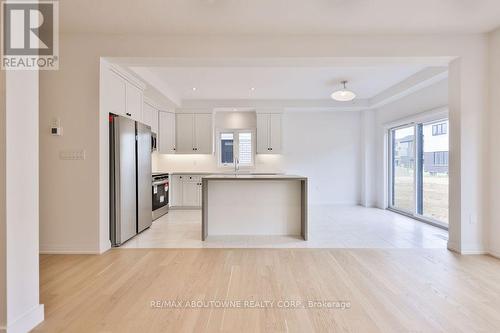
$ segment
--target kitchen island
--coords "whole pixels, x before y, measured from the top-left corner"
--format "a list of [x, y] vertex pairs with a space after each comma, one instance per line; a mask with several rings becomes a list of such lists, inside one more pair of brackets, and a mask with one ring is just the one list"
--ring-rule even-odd
[[308, 234], [307, 221], [307, 177], [277, 174], [227, 174], [225, 175], [211, 175], [202, 177], [202, 241], [206, 240], [208, 236], [251, 235], [279, 235], [298, 236], [307, 241]]

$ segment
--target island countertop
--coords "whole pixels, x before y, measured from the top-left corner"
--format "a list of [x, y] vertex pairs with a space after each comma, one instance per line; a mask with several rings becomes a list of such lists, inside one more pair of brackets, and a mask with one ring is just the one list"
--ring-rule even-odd
[[206, 179], [207, 180], [307, 180], [307, 177], [295, 175], [277, 174], [266, 174], [215, 174], [204, 176], [203, 175], [202, 180]]

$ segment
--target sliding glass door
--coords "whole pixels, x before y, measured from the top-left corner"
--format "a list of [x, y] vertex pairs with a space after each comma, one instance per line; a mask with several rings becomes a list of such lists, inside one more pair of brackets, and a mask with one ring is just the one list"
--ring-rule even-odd
[[415, 129], [413, 125], [408, 127], [396, 128], [391, 131], [392, 143], [392, 159], [391, 163], [392, 175], [392, 197], [391, 206], [396, 209], [409, 213], [413, 212], [415, 204]]
[[389, 180], [389, 208], [405, 213], [444, 227], [448, 226], [448, 189], [449, 185], [448, 170], [449, 159], [448, 120], [432, 121], [434, 122], [412, 124], [390, 129], [389, 134], [390, 139]]
[[441, 222], [447, 225], [448, 221], [449, 163], [449, 151], [448, 120], [418, 125], [421, 127], [422, 146], [420, 156], [421, 166], [419, 175], [420, 189], [419, 195], [421, 198], [417, 213], [427, 218]]

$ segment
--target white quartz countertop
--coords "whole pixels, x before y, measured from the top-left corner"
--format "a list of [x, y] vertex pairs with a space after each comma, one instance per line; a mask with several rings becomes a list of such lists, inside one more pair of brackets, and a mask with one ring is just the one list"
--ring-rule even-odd
[[202, 177], [203, 179], [212, 180], [307, 180], [307, 177], [295, 175], [277, 174], [236, 174], [215, 174]]
[[[174, 171], [170, 172], [164, 172], [173, 175], [188, 175], [211, 176], [233, 176], [235, 175], [234, 171], [214, 171], [216, 172], [195, 171], [191, 172], [187, 171], [177, 172]], [[285, 175], [284, 173], [272, 172], [257, 172], [243, 171], [239, 171], [236, 175], [250, 176], [248, 175], [255, 176], [267, 175], [272, 176], [281, 176]]]

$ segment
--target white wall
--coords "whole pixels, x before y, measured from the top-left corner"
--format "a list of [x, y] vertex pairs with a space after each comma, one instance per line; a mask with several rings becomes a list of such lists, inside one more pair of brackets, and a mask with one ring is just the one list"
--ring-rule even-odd
[[249, 112], [215, 112], [214, 117], [214, 125], [215, 129], [256, 129], [256, 112], [247, 111]]
[[489, 91], [490, 95], [489, 142], [487, 153], [489, 157], [489, 169], [487, 169], [490, 198], [488, 205], [488, 217], [491, 221], [489, 233], [490, 236], [489, 241], [490, 252], [500, 258], [500, 210], [499, 206], [500, 200], [500, 152], [499, 148], [500, 136], [500, 29], [490, 34], [490, 49], [489, 60], [490, 58], [489, 71], [490, 75], [489, 80], [490, 86]]
[[283, 164], [282, 169], [287, 173], [301, 175], [309, 177], [309, 204], [359, 204], [360, 200], [361, 138], [361, 112], [292, 112], [283, 114]]
[[377, 150], [377, 139], [376, 135], [377, 131], [376, 124], [376, 110], [366, 110], [362, 112], [361, 135], [361, 171], [360, 175], [361, 187], [361, 205], [365, 207], [373, 207], [377, 206], [377, 174], [376, 176], [377, 160], [376, 156]]
[[5, 120], [5, 131], [2, 130], [2, 164], [2, 178], [5, 191], [2, 197], [2, 229], [0, 233], [1, 250], [0, 269], [2, 288], [0, 301], [2, 313], [0, 317], [0, 331], [13, 332], [27, 332], [43, 320], [43, 305], [39, 305], [39, 197], [38, 184], [39, 180], [38, 161], [38, 107], [39, 85], [37, 71], [9, 71], [4, 74], [2, 70], [2, 82], [5, 74], [5, 101], [2, 97], [1, 103], [6, 105], [2, 109], [2, 124]]
[[[451, 138], [450, 148], [456, 146], [460, 153], [455, 155], [459, 160], [450, 160], [450, 169], [456, 171], [451, 181], [458, 190], [451, 195], [451, 205], [455, 204], [457, 227], [463, 231], [459, 239], [454, 239], [455, 250], [469, 253], [482, 247], [482, 235], [486, 222], [481, 215], [484, 189], [484, 181], [481, 177], [484, 165], [483, 157], [478, 149], [483, 141], [484, 131], [484, 118], [487, 114], [486, 73], [488, 39], [483, 35], [425, 36], [292, 36], [283, 37], [241, 36], [228, 37], [218, 36], [130, 36], [82, 34], [61, 34], [60, 39], [60, 70], [52, 73], [47, 72], [41, 73], [41, 129], [45, 130], [52, 116], [61, 116], [66, 133], [58, 142], [41, 135], [41, 198], [41, 243], [50, 249], [62, 252], [74, 251], [97, 252], [105, 250], [106, 234], [108, 220], [107, 161], [107, 150], [102, 148], [107, 140], [107, 115], [99, 113], [99, 57], [244, 57], [248, 58], [277, 57], [352, 57], [368, 61], [390, 56], [396, 62], [428, 63], [438, 59], [456, 59], [456, 65], [452, 66], [458, 94], [452, 94], [459, 108], [454, 108], [449, 121], [456, 122], [456, 136]], [[58, 150], [64, 147], [86, 148], [88, 159], [84, 162], [62, 163], [57, 160]], [[75, 187], [79, 190], [71, 192], [67, 189]]]
[[0, 70], [0, 157], [1, 155], [0, 162], [0, 332], [2, 331], [2, 327], [5, 327], [7, 322], [6, 318], [7, 314], [6, 293], [7, 282], [6, 281], [6, 250], [7, 246], [6, 241], [6, 163], [5, 159], [6, 137], [5, 125], [6, 117], [6, 107], [5, 98], [6, 94], [5, 89], [6, 82], [5, 71]]

